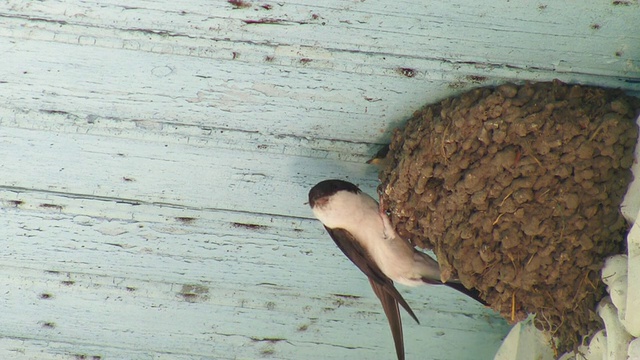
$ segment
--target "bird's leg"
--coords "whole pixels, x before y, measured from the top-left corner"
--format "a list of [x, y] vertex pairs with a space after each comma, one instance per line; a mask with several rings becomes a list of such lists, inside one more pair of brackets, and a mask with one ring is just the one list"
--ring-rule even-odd
[[390, 221], [387, 210], [385, 208], [385, 204], [384, 200], [382, 196], [380, 196], [379, 207], [379, 215], [383, 222], [383, 227], [384, 235], [385, 239], [392, 239], [396, 237], [395, 231]]
[[381, 217], [384, 213], [385, 215], [387, 214], [387, 210], [385, 208], [384, 193], [383, 187], [381, 183], [376, 189], [377, 195], [378, 193], [379, 203], [379, 210]]
[[388, 222], [388, 217], [389, 213], [386, 208], [384, 199], [381, 192], [379, 190], [379, 213], [383, 220], [386, 218]]

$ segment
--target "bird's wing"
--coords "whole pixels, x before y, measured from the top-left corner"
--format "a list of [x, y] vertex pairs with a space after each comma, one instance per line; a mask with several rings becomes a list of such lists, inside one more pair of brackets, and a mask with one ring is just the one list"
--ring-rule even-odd
[[376, 295], [379, 299], [389, 323], [395, 345], [398, 360], [405, 360], [404, 349], [402, 323], [398, 304], [399, 302], [418, 324], [420, 322], [404, 299], [394, 286], [393, 281], [385, 275], [374, 262], [366, 251], [353, 237], [348, 231], [341, 229], [334, 229], [326, 228], [331, 237], [344, 254], [368, 277], [373, 290]]
[[[348, 231], [338, 228], [332, 229], [325, 227], [331, 237], [344, 254], [368, 277], [372, 285], [374, 291], [380, 300], [388, 316], [387, 304], [394, 303], [396, 308], [398, 303], [402, 306], [418, 324], [419, 321], [408, 304], [394, 286], [393, 281], [384, 274], [371, 258], [367, 252], [353, 237]], [[381, 296], [378, 287], [384, 291], [385, 296]]]
[[387, 292], [384, 286], [377, 284], [370, 276], [369, 279], [370, 283], [374, 292], [380, 300], [389, 323], [395, 345], [398, 360], [405, 360], [403, 338], [403, 333], [401, 317], [399, 309], [398, 302], [392, 295]]

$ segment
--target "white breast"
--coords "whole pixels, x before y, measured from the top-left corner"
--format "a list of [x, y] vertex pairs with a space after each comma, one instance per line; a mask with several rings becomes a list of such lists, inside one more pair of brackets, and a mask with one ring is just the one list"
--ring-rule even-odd
[[340, 191], [330, 197], [322, 207], [315, 207], [313, 210], [315, 216], [326, 226], [330, 228], [342, 228], [351, 232], [355, 228], [359, 227], [362, 223], [379, 218], [378, 213], [378, 203], [371, 197], [363, 193], [357, 194], [347, 191]]
[[341, 228], [350, 232], [354, 237], [370, 254], [385, 275], [397, 282], [411, 286], [423, 284], [421, 280], [422, 272], [426, 271], [425, 264], [421, 264], [420, 257], [415, 257], [415, 252], [412, 246], [406, 241], [397, 236], [390, 223], [385, 223], [380, 215], [377, 202], [372, 198], [364, 193], [356, 194], [346, 191], [340, 191], [332, 196], [322, 208], [314, 208], [314, 214], [324, 225], [330, 228]]

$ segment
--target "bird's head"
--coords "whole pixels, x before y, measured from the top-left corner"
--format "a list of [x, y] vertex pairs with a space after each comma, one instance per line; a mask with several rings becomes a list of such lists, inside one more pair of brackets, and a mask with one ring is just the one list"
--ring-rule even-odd
[[333, 179], [323, 181], [314, 186], [309, 192], [309, 204], [312, 209], [315, 216], [328, 228], [338, 228], [349, 229], [355, 226], [362, 219], [373, 214], [377, 214], [378, 208], [377, 202], [367, 194], [362, 193], [360, 189], [355, 185], [346, 181]]
[[332, 196], [341, 191], [346, 191], [354, 194], [358, 194], [362, 191], [355, 185], [346, 181], [335, 179], [328, 180], [325, 180], [320, 182], [310, 189], [308, 196], [309, 198], [309, 204], [312, 209], [324, 207]]

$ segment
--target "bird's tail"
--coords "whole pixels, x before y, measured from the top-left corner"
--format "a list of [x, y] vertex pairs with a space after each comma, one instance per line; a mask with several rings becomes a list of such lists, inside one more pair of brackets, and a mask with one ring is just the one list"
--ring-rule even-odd
[[462, 283], [450, 282], [448, 282], [443, 284], [458, 291], [472, 298], [485, 306], [489, 306], [489, 304], [482, 299], [480, 297], [480, 293], [478, 290], [474, 289], [468, 289], [461, 284]]

